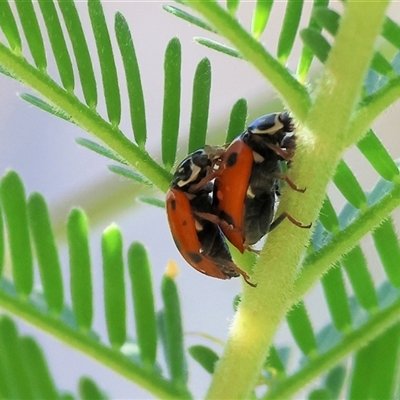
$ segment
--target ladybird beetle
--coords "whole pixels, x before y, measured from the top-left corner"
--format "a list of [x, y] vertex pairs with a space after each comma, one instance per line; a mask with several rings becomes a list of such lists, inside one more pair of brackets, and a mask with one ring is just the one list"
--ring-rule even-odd
[[211, 181], [215, 176], [215, 167], [223, 149], [208, 146], [187, 156], [179, 165], [173, 177], [166, 199], [166, 207], [169, 224], [175, 244], [185, 260], [198, 271], [215, 278], [228, 279], [242, 275], [244, 279], [249, 285], [256, 286], [249, 281], [249, 276], [234, 263], [218, 223], [229, 230], [219, 218], [215, 215], [211, 197], [213, 186]]
[[294, 154], [295, 146], [294, 126], [291, 118], [287, 112], [270, 114], [260, 117], [250, 124], [246, 130], [231, 143], [222, 156], [221, 170], [215, 180], [214, 187], [213, 202], [218, 210], [218, 216], [226, 223], [220, 227], [228, 239], [242, 254], [245, 249], [252, 250], [250, 246], [256, 243], [267, 233], [276, 227], [286, 217], [296, 225], [303, 228], [308, 228], [312, 225], [304, 226], [287, 213], [283, 213], [273, 221], [274, 210], [279, 190], [279, 180], [283, 179], [295, 190], [302, 192], [291, 180], [282, 173], [280, 161], [290, 162]]

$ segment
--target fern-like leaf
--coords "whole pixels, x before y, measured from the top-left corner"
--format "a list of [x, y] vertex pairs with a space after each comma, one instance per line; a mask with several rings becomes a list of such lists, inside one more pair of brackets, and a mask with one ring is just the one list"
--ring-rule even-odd
[[[201, 364], [216, 375], [209, 397], [233, 396], [245, 397], [255, 389], [250, 386], [260, 372], [268, 374], [268, 382], [260, 375], [258, 381], [269, 386], [264, 399], [289, 397], [323, 374], [320, 387], [311, 390], [310, 397], [327, 396], [338, 397], [345, 375], [350, 385], [350, 396], [390, 397], [396, 388], [395, 375], [398, 365], [398, 319], [400, 308], [400, 275], [396, 261], [400, 256], [399, 240], [389, 214], [400, 205], [399, 169], [369, 126], [378, 115], [399, 97], [399, 57], [389, 58], [372, 46], [380, 35], [397, 48], [399, 27], [396, 22], [384, 16], [385, 3], [343, 4], [343, 13], [333, 12], [325, 1], [315, 1], [308, 25], [301, 33], [305, 46], [297, 68], [299, 79], [283, 64], [291, 54], [302, 15], [303, 2], [289, 1], [279, 35], [278, 60], [258, 41], [267, 26], [273, 2], [256, 2], [253, 17], [253, 28], [247, 29], [238, 20], [239, 1], [228, 1], [226, 8], [215, 2], [185, 2], [200, 14], [198, 18], [169, 5], [166, 10], [199, 26], [217, 32], [232, 43], [233, 48], [202, 38], [204, 44], [252, 63], [274, 86], [303, 129], [299, 133], [299, 150], [288, 173], [301, 183], [307, 176], [312, 192], [290, 197], [283, 188], [280, 207], [315, 218], [318, 210], [311, 211], [308, 201], [298, 200], [301, 196], [319, 203], [321, 215], [304, 259], [302, 252], [307, 242], [307, 232], [295, 233], [296, 227], [286, 225], [288, 236], [297, 239], [289, 247], [280, 227], [267, 238], [268, 251], [262, 251], [254, 271], [265, 286], [263, 292], [246, 288], [232, 330], [241, 337], [241, 349], [235, 340], [228, 341], [228, 354], [219, 355], [198, 347], [193, 352]], [[44, 199], [35, 193], [27, 202], [21, 179], [11, 171], [0, 182], [0, 207], [5, 223], [5, 234], [0, 220], [0, 272], [5, 236], [10, 254], [13, 279], [3, 278], [0, 282], [0, 305], [9, 311], [94, 357], [159, 397], [189, 398], [187, 365], [179, 298], [172, 267], [162, 282], [163, 309], [156, 315], [149, 260], [143, 245], [136, 243], [129, 248], [128, 261], [135, 314], [136, 340], [130, 340], [126, 323], [124, 270], [122, 236], [115, 226], [108, 228], [102, 238], [105, 316], [110, 346], [100, 343], [92, 325], [94, 310], [88, 228], [86, 215], [79, 208], [72, 211], [67, 221], [72, 307], [64, 304], [64, 289], [53, 232]], [[144, 149], [147, 135], [143, 92], [135, 49], [125, 19], [118, 13], [115, 22], [115, 32], [125, 71], [135, 144], [118, 127], [123, 111], [111, 37], [114, 32], [108, 29], [100, 1], [88, 1], [90, 21], [99, 57], [91, 57], [79, 14], [72, 0], [59, 1], [60, 19], [52, 1], [40, 1], [37, 9], [31, 3], [18, 0], [14, 12], [7, 1], [0, 2], [0, 25], [9, 46], [0, 42], [1, 71], [28, 84], [45, 100], [26, 94], [24, 99], [46, 111], [70, 121], [96, 135], [105, 145], [81, 139], [81, 144], [122, 164], [130, 163], [136, 171], [120, 166], [109, 167], [112, 171], [143, 183], [151, 181], [163, 191], [167, 190], [177, 151], [181, 96], [181, 47], [178, 39], [172, 39], [166, 50], [164, 102], [161, 152], [164, 169]], [[30, 382], [23, 369], [15, 328], [6, 320], [0, 342], [0, 375], [7, 376], [6, 384], [0, 383], [0, 392], [28, 398], [36, 391], [34, 383], [19, 388], [20, 382]], [[203, 58], [195, 73], [188, 151], [193, 151], [206, 144], [211, 87], [211, 63]], [[341, 158], [345, 150], [356, 142], [361, 153], [382, 178], [370, 194], [365, 191], [348, 165]], [[273, 347], [269, 357], [265, 358], [279, 319], [290, 309], [287, 319], [295, 343], [306, 357], [293, 371], [286, 359], [287, 348]], [[328, 325], [318, 332], [313, 329], [312, 316], [301, 299], [320, 279], [330, 315]], [[367, 259], [358, 242], [370, 231], [388, 280], [378, 289], [373, 285]], [[244, 130], [248, 104], [242, 98], [233, 107], [227, 130], [227, 142]], [[335, 80], [322, 78], [312, 96], [305, 84], [314, 56], [327, 68], [324, 77], [335, 76]], [[347, 203], [338, 215], [324, 191], [331, 177]], [[243, 365], [243, 374], [226, 384], [226, 373], [234, 375], [236, 359], [246, 362], [247, 344], [257, 361], [252, 365]], [[81, 397], [103, 397], [102, 391], [90, 380], [82, 379]], [[377, 360], [378, 371], [370, 377], [369, 385], [361, 386], [366, 358]], [[34, 276], [32, 246], [36, 251], [44, 297], [33, 288]], [[363, 37], [349, 36], [343, 41], [343, 32], [351, 32], [353, 19], [359, 28], [367, 20], [370, 28]], [[56, 62], [63, 87], [47, 74], [47, 61], [52, 54]], [[161, 369], [156, 350], [158, 337], [163, 345], [169, 378]], [[255, 255], [233, 253], [237, 264], [250, 267], [254, 264]], [[54, 19], [45, 23], [51, 49], [45, 48], [43, 28], [36, 22], [42, 17]], [[92, 66], [100, 63], [103, 87], [100, 91]], [[363, 46], [364, 52], [350, 60], [347, 42], [355, 48]], [[354, 367], [352, 371], [342, 364], [346, 357], [353, 357]], [[97, 103], [106, 105], [107, 119], [98, 114]], [[344, 272], [348, 276], [354, 296], [350, 295], [344, 281]], [[74, 61], [64, 45], [69, 39], [72, 45]], [[68, 35], [57, 49], [55, 37]], [[384, 353], [388, 361], [386, 366], [376, 356]], [[261, 310], [252, 310], [255, 305], [265, 305]], [[75, 92], [75, 81], [82, 85]], [[82, 88], [84, 102], [79, 99]]]
[[[162, 334], [157, 328], [154, 296], [151, 278], [151, 268], [145, 247], [139, 243], [135, 243], [128, 249], [128, 268], [124, 265], [122, 234], [116, 226], [112, 225], [105, 230], [102, 237], [102, 250], [104, 285], [104, 314], [110, 346], [100, 343], [97, 334], [93, 331], [92, 322], [96, 306], [93, 302], [91, 260], [88, 239], [88, 228], [86, 215], [79, 209], [72, 210], [66, 224], [67, 228], [70, 268], [72, 308], [64, 302], [64, 287], [57, 251], [45, 201], [42, 196], [36, 193], [32, 194], [26, 207], [25, 193], [21, 180], [15, 172], [11, 171], [0, 181], [0, 209], [5, 212], [10, 249], [15, 240], [13, 230], [24, 232], [31, 230], [40, 272], [40, 279], [44, 295], [32, 289], [33, 272], [25, 264], [27, 253], [24, 259], [11, 253], [13, 266], [13, 280], [3, 277], [0, 281], [0, 303], [3, 308], [23, 317], [32, 324], [52, 334], [71, 346], [86, 352], [99, 361], [118, 370], [120, 374], [146, 388], [157, 397], [188, 398], [186, 361], [183, 345], [183, 332], [177, 288], [172, 275], [165, 276], [162, 291], [164, 301]], [[33, 387], [21, 382], [27, 381], [26, 372], [20, 365], [22, 358], [14, 356], [19, 352], [16, 329], [8, 319], [0, 321], [4, 325], [0, 331], [0, 348], [5, 349], [0, 357], [0, 375], [6, 370], [5, 387], [0, 389], [5, 393], [12, 391], [15, 398], [32, 398]], [[124, 277], [125, 268], [129, 269], [131, 281], [137, 341], [131, 342], [126, 323], [126, 283]], [[171, 380], [165, 378], [157, 358], [157, 343], [159, 337], [163, 337]], [[132, 343], [139, 348], [140, 358], [131, 359], [132, 353], [129, 349]], [[82, 383], [80, 390], [89, 393], [95, 390], [94, 384]], [[42, 362], [36, 352], [35, 358], [31, 360], [31, 364]], [[31, 353], [36, 351], [29, 342], [25, 350]], [[33, 382], [37, 388], [47, 379], [44, 375], [41, 382]], [[18, 209], [10, 208], [10, 194], [14, 200], [13, 204]], [[25, 247], [31, 248], [29, 235]], [[27, 371], [34, 374], [38, 371]]]
[[[68, 398], [73, 398], [71, 394], [67, 394], [59, 389], [56, 385], [52, 376], [41, 348], [37, 342], [30, 336], [21, 336], [18, 331], [12, 319], [7, 316], [3, 315], [0, 318], [0, 348], [2, 349], [0, 359], [0, 394], [2, 398], [40, 398], [45, 399]], [[79, 392], [82, 398], [99, 398], [106, 399], [107, 397], [95, 382], [87, 377], [82, 377], [79, 382]]]

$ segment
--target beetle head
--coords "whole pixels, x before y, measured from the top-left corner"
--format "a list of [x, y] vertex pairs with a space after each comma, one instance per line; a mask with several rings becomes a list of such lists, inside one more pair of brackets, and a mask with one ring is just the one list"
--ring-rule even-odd
[[295, 129], [292, 120], [292, 119], [287, 111], [282, 113], [273, 113], [265, 115], [256, 119], [256, 120], [249, 124], [247, 131], [254, 134], [260, 134], [273, 135], [279, 131], [286, 132], [291, 132]]

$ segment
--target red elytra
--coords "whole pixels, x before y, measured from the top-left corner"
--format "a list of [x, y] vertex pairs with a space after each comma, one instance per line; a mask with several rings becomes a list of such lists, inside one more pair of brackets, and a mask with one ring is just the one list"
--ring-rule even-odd
[[228, 239], [237, 249], [243, 253], [244, 249], [245, 236], [244, 229], [244, 205], [247, 191], [252, 170], [253, 160], [253, 151], [239, 137], [233, 141], [224, 154], [222, 158], [221, 166], [222, 166], [220, 175], [216, 179], [214, 195], [218, 200], [218, 207], [220, 211], [219, 217], [227, 222], [233, 229], [220, 225], [224, 234]]
[[304, 226], [287, 213], [283, 213], [273, 221], [276, 201], [279, 194], [279, 180], [284, 180], [295, 190], [304, 192], [282, 173], [279, 165], [279, 161], [290, 161], [294, 154], [296, 137], [288, 135], [294, 128], [289, 113], [275, 113], [263, 116], [251, 123], [247, 129], [233, 141], [222, 156], [221, 169], [215, 180], [214, 187], [214, 204], [218, 209], [218, 217], [225, 222], [220, 226], [225, 236], [242, 254], [246, 248], [252, 250], [250, 246], [254, 244], [286, 218], [296, 225], [302, 228], [308, 228], [312, 225]]
[[[203, 150], [198, 150], [181, 162], [176, 171], [166, 198], [166, 209], [171, 232], [176, 245], [185, 260], [194, 268], [200, 272], [209, 276], [221, 279], [228, 279], [241, 275], [249, 285], [256, 286], [249, 281], [249, 276], [233, 262], [230, 253], [218, 224], [219, 218], [212, 212], [214, 210], [209, 193], [213, 190], [208, 181], [214, 178], [214, 169], [209, 165], [214, 165], [215, 157], [214, 153]], [[210, 163], [205, 162], [205, 156], [210, 156]]]
[[187, 262], [198, 271], [210, 276], [222, 279], [230, 278], [210, 259], [201, 254], [201, 250], [202, 246], [198, 238], [196, 228], [196, 222], [188, 199], [184, 192], [174, 189], [170, 189], [167, 194], [166, 201], [166, 205], [168, 220], [173, 238], [178, 249]]

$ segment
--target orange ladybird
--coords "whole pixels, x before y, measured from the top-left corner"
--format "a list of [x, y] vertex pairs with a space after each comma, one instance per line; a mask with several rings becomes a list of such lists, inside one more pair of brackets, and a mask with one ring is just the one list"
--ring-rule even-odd
[[275, 206], [279, 192], [279, 180], [284, 179], [294, 190], [305, 191], [300, 189], [282, 173], [280, 161], [290, 161], [294, 154], [295, 144], [295, 137], [292, 133], [294, 129], [292, 120], [287, 112], [264, 115], [252, 122], [245, 131], [235, 139], [221, 156], [221, 170], [215, 180], [213, 192], [213, 202], [218, 211], [218, 216], [224, 223], [220, 225], [224, 234], [231, 243], [241, 252], [258, 242], [263, 236], [274, 228], [286, 217], [300, 227], [307, 228], [286, 213], [282, 214], [273, 222]]
[[249, 281], [249, 276], [234, 263], [218, 223], [224, 226], [216, 214], [211, 195], [213, 188], [212, 180], [219, 173], [215, 168], [223, 153], [222, 149], [208, 146], [191, 154], [180, 163], [174, 175], [166, 200], [166, 210], [171, 231], [175, 244], [185, 260], [194, 268], [203, 274], [222, 279], [228, 279], [242, 275], [245, 280], [249, 285], [256, 286]]

